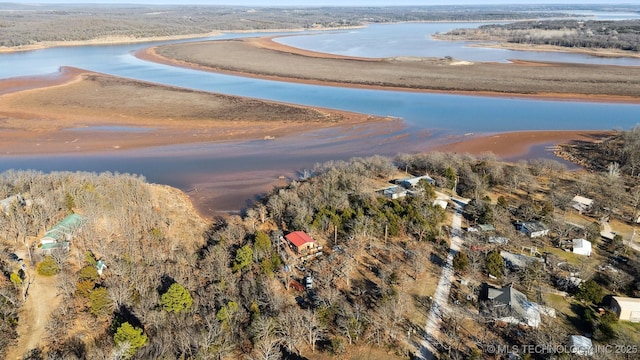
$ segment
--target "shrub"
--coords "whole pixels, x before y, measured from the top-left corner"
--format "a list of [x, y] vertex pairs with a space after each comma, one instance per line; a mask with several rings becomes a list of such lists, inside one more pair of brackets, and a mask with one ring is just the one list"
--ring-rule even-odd
[[466, 253], [462, 252], [458, 252], [454, 255], [453, 260], [453, 268], [457, 271], [462, 273], [466, 271], [467, 270], [469, 265], [469, 261], [467, 256]]
[[109, 314], [112, 311], [113, 303], [109, 297], [107, 289], [102, 287], [94, 290], [90, 293], [90, 312], [97, 317]]
[[50, 256], [46, 256], [44, 260], [37, 265], [37, 273], [44, 276], [51, 276], [55, 275], [59, 273], [61, 269], [58, 263]]
[[82, 268], [79, 273], [79, 279], [82, 281], [86, 280], [94, 282], [98, 281], [99, 278], [97, 270], [95, 266], [90, 265]]
[[601, 286], [591, 279], [582, 283], [579, 287], [577, 292], [575, 296], [578, 300], [589, 302], [596, 304], [601, 303], [604, 293]]

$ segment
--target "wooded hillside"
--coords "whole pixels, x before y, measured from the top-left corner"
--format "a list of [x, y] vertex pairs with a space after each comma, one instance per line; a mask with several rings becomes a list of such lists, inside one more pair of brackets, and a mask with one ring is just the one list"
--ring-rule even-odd
[[483, 25], [476, 29], [455, 29], [436, 37], [450, 40], [497, 41], [519, 44], [549, 45], [572, 48], [571, 47], [605, 49], [618, 49], [637, 54], [640, 50], [640, 20], [599, 21], [591, 20], [587, 21], [567, 19], [567, 20], [524, 21], [501, 25]]

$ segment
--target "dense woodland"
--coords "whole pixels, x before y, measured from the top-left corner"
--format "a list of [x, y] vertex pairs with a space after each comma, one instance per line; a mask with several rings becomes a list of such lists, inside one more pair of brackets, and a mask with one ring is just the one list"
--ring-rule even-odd
[[[478, 157], [437, 153], [378, 157], [316, 165], [309, 177], [275, 190], [240, 216], [219, 217], [207, 226], [187, 205], [179, 192], [146, 183], [142, 177], [123, 174], [57, 173], [45, 174], [32, 171], [11, 171], [0, 174], [0, 198], [22, 193], [29, 205], [14, 204], [6, 213], [0, 213], [0, 268], [4, 275], [0, 279], [0, 354], [15, 342], [25, 290], [34, 276], [54, 276], [61, 301], [46, 324], [45, 346], [30, 350], [27, 359], [177, 358], [223, 359], [241, 356], [248, 359], [313, 358], [316, 353], [343, 359], [363, 348], [394, 358], [409, 358], [417, 351], [431, 301], [421, 287], [435, 285], [448, 252], [449, 214], [432, 203], [437, 191], [451, 193], [451, 189], [471, 200], [465, 208], [465, 228], [478, 224], [494, 224], [497, 234], [511, 239], [508, 244], [489, 244], [484, 234], [465, 233], [465, 245], [453, 261], [459, 277], [468, 285], [454, 285], [450, 300], [457, 309], [443, 317], [441, 351], [448, 359], [480, 358], [483, 344], [562, 344], [569, 334], [595, 331], [594, 340], [638, 345], [637, 331], [595, 311], [605, 293], [640, 296], [640, 263], [636, 252], [626, 249], [621, 238], [611, 242], [600, 241], [598, 219], [605, 215], [626, 223], [640, 211], [640, 186], [635, 175], [608, 171], [572, 173], [551, 159], [507, 164], [490, 155]], [[570, 298], [557, 300], [562, 316], [546, 319], [538, 330], [497, 325], [485, 311], [478, 312], [477, 291], [489, 273], [501, 284], [512, 283], [536, 301], [545, 302], [547, 291], [567, 291]], [[89, 220], [72, 241], [71, 251], [58, 250], [44, 257], [37, 245], [43, 231], [73, 211]], [[300, 229], [309, 233], [323, 246], [324, 256], [303, 262], [282, 249], [281, 235]], [[405, 172], [430, 175], [436, 180], [436, 188], [422, 181], [412, 195], [392, 201], [376, 191], [395, 178], [406, 176]], [[500, 250], [519, 252], [532, 246], [541, 250], [546, 268], [507, 269], [498, 254]], [[585, 236], [598, 246], [598, 256], [583, 260], [574, 259], [557, 247], [572, 236]], [[574, 194], [590, 195], [596, 203], [582, 228], [566, 219]], [[532, 241], [513, 228], [515, 221], [542, 220], [552, 229], [550, 236]], [[585, 286], [569, 287], [556, 285], [569, 271], [589, 280]], [[314, 288], [298, 291], [288, 285], [311, 275]], [[5, 255], [11, 252], [23, 254], [27, 274]], [[597, 269], [625, 253], [615, 273]], [[108, 266], [101, 277], [96, 273], [97, 260], [105, 260]], [[624, 135], [625, 143], [636, 135]]]
[[50, 41], [80, 41], [111, 37], [128, 37], [139, 38], [202, 34], [220, 31], [334, 28], [358, 26], [374, 23], [421, 21], [496, 21], [563, 16], [563, 14], [544, 12], [549, 8], [524, 7], [467, 7], [445, 6], [423, 7], [308, 7], [295, 8], [269, 7], [187, 6], [114, 5], [43, 5], [35, 6], [0, 3], [0, 46], [12, 47]]
[[476, 29], [454, 29], [444, 34], [440, 34], [436, 37], [447, 39], [470, 40], [477, 41], [497, 41], [519, 44], [549, 45], [573, 48], [615, 49], [637, 53], [640, 49], [640, 20], [597, 21], [593, 20], [588, 21], [567, 19], [563, 20], [526, 21], [501, 25], [495, 24], [481, 26]]

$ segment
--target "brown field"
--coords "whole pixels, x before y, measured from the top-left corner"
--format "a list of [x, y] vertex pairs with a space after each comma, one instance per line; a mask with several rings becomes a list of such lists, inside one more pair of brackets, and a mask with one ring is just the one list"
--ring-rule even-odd
[[319, 53], [297, 49], [273, 42], [271, 38], [253, 38], [166, 45], [150, 49], [137, 55], [144, 59], [219, 72], [225, 72], [265, 78], [340, 86], [379, 88], [414, 91], [433, 91], [477, 95], [481, 94], [507, 96], [540, 97], [549, 99], [601, 101], [640, 102], [640, 68], [630, 67], [552, 63], [515, 62], [511, 64], [485, 63], [475, 63], [446, 59], [403, 57], [378, 59], [356, 58]]

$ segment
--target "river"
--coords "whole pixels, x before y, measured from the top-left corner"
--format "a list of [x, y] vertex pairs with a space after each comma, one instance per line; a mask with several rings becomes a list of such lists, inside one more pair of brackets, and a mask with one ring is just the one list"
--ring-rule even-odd
[[[417, 152], [426, 148], [426, 144], [464, 133], [487, 133], [521, 130], [568, 129], [628, 129], [639, 123], [640, 105], [533, 100], [338, 88], [270, 81], [203, 72], [146, 62], [133, 57], [132, 52], [158, 43], [128, 45], [66, 47], [16, 53], [0, 54], [0, 78], [49, 74], [57, 71], [60, 66], [71, 66], [113, 75], [207, 91], [402, 118], [407, 127], [390, 133], [376, 133], [366, 137], [350, 136], [330, 130], [315, 131], [272, 141], [248, 141], [172, 146], [106, 154], [45, 156], [0, 156], [0, 171], [11, 169], [112, 171], [142, 174], [150, 181], [175, 186], [184, 190], [202, 189], [189, 194], [202, 204], [201, 209], [236, 210], [277, 182], [280, 176], [295, 177], [298, 170], [311, 167], [317, 162], [376, 154], [391, 155], [401, 152]], [[379, 25], [346, 31], [295, 33], [303, 36], [281, 38], [283, 42], [307, 48], [317, 45], [316, 50], [339, 53], [346, 48], [349, 55], [368, 56], [451, 56], [469, 60], [503, 52], [496, 49], [468, 48], [465, 44], [430, 40], [428, 34], [454, 27], [477, 26], [477, 23], [438, 23]], [[224, 34], [211, 39], [288, 34], [284, 33]], [[544, 60], [554, 60], [564, 54], [547, 53]], [[383, 39], [385, 46], [371, 46], [371, 42]], [[420, 42], [426, 42], [431, 52], [424, 53]], [[580, 55], [578, 62], [588, 62], [588, 56]], [[407, 53], [408, 49], [421, 50], [415, 53]], [[500, 61], [514, 57], [510, 53]], [[354, 135], [363, 129], [352, 129]]]

